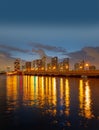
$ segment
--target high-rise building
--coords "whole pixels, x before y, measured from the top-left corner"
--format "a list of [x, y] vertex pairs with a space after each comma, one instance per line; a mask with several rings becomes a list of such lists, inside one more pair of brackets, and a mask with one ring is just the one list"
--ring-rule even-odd
[[31, 70], [31, 62], [27, 61], [29, 62], [26, 62], [26, 70], [29, 71]]
[[58, 68], [58, 57], [53, 57], [51, 60], [52, 70], [57, 70]]
[[42, 66], [42, 60], [41, 59], [37, 59], [36, 62], [36, 68], [37, 70], [41, 70]]
[[69, 58], [64, 58], [63, 63], [63, 70], [69, 70]]
[[36, 60], [33, 60], [32, 63], [32, 70], [35, 70], [36, 68]]
[[84, 60], [82, 60], [79, 65], [79, 68], [80, 70], [84, 70], [85, 66], [85, 64]]
[[51, 63], [47, 63], [47, 71], [51, 71]]
[[74, 66], [74, 70], [79, 70], [79, 63], [75, 63]]
[[64, 70], [63, 66], [63, 62], [60, 62], [58, 65], [58, 67], [59, 71], [63, 71]]
[[74, 64], [74, 68], [75, 70], [79, 70], [83, 71], [85, 68], [85, 64], [84, 60], [83, 60], [79, 62]]
[[46, 70], [46, 58], [45, 55], [42, 59], [42, 70]]
[[96, 70], [96, 66], [92, 65], [90, 67], [89, 65], [89, 70]]
[[20, 69], [20, 59], [16, 59], [14, 63], [14, 71], [19, 71]]

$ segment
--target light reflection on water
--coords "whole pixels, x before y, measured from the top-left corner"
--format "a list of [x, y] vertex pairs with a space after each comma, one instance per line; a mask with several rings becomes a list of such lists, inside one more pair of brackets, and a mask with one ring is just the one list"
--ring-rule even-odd
[[82, 81], [84, 80], [80, 80], [79, 91], [79, 100], [80, 112], [79, 112], [81, 116], [83, 116], [90, 119], [91, 118], [93, 117], [92, 110], [92, 106], [91, 102], [92, 104], [91, 97], [91, 92], [88, 80], [85, 82]]
[[[1, 111], [0, 112], [1, 114], [5, 112], [4, 117], [1, 118], [1, 120], [5, 121], [7, 117], [9, 121], [9, 117], [5, 114], [10, 112], [14, 112], [12, 117], [10, 118], [16, 122], [18, 122], [18, 120], [21, 116], [21, 122], [25, 122], [23, 121], [28, 119], [26, 119], [28, 114], [29, 121], [32, 122], [37, 119], [34, 116], [33, 119], [31, 119], [34, 113], [38, 116], [37, 112], [38, 113], [42, 116], [41, 117], [46, 119], [47, 118], [46, 122], [50, 124], [51, 125], [51, 129], [65, 129], [69, 128], [73, 129], [74, 128], [78, 128], [82, 129], [87, 128], [94, 129], [94, 124], [97, 129], [99, 128], [99, 106], [98, 102], [99, 94], [99, 87], [98, 83], [99, 83], [98, 79], [89, 79], [87, 80], [75, 78], [57, 77], [53, 77], [33, 76], [19, 76], [13, 75], [15, 76], [7, 76], [5, 82], [6, 80], [6, 85], [4, 86], [6, 89], [5, 91], [6, 95], [1, 96], [1, 92], [0, 94], [0, 98], [3, 99], [2, 97], [5, 97], [5, 109]], [[1, 86], [0, 84], [0, 89], [4, 89]], [[20, 114], [16, 114], [21, 110]], [[24, 118], [23, 114], [24, 115], [27, 116]], [[30, 126], [33, 123], [29, 124]], [[1, 102], [0, 106], [2, 106]], [[45, 125], [44, 123], [43, 126]]]

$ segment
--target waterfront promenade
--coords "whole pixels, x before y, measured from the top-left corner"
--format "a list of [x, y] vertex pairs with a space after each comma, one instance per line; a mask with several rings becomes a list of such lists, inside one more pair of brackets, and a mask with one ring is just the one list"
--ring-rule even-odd
[[58, 71], [35, 71], [32, 70], [28, 71], [19, 71], [17, 72], [15, 71], [7, 73], [7, 75], [35, 75], [40, 76], [38, 75], [43, 76], [60, 76], [75, 77], [99, 77], [99, 70], [87, 70], [79, 71], [81, 70], [77, 71], [73, 70], [67, 71], [62, 71], [64, 72]]

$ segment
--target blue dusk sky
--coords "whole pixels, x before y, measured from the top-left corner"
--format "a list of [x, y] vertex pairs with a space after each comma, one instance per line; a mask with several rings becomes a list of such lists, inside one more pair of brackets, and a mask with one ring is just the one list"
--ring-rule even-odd
[[99, 52], [99, 0], [0, 0], [0, 64], [0, 70], [4, 69], [8, 66], [13, 66], [13, 62], [16, 58], [20, 58], [23, 60], [30, 61], [38, 58], [42, 58], [42, 56], [52, 57], [57, 56], [61, 59], [69, 56], [71, 64], [78, 62], [83, 59], [87, 62], [89, 62], [92, 66], [94, 63], [98, 69], [99, 67], [99, 58], [98, 60]]

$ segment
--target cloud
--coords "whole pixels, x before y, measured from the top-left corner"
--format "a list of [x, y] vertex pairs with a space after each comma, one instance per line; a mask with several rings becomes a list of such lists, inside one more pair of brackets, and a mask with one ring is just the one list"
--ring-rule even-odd
[[44, 50], [40, 49], [36, 50], [37, 49], [32, 49], [32, 52], [37, 53], [40, 57], [41, 58], [46, 57], [46, 63], [50, 63], [51, 62], [51, 58], [53, 58], [47, 55], [46, 54]]
[[0, 51], [0, 63], [3, 63], [1, 64], [0, 65], [0, 71], [5, 70], [6, 70], [8, 65], [9, 67], [10, 65], [11, 69], [12, 71], [14, 66], [13, 64], [15, 60], [15, 58], [12, 58], [10, 54], [11, 53], [3, 52], [5, 51]]
[[[70, 58], [70, 68], [74, 69], [72, 68], [74, 68], [74, 64], [78, 62], [81, 62], [83, 60], [87, 63], [89, 63], [91, 65], [95, 65], [98, 70], [99, 68], [99, 57], [98, 59], [99, 55], [99, 47], [85, 47], [81, 49], [81, 50], [69, 53], [67, 53], [65, 54], [64, 52], [65, 56]], [[40, 57], [41, 58], [44, 56], [46, 56], [47, 60], [47, 62], [50, 62], [52, 57], [51, 57], [47, 55], [46, 54], [44, 50], [42, 49], [32, 49], [32, 52], [37, 53]]]
[[84, 47], [83, 49], [87, 54], [88, 55], [92, 57], [94, 59], [98, 58], [99, 54], [99, 47]]
[[[2, 70], [7, 71], [7, 68], [9, 65], [10, 69], [10, 70], [14, 70], [14, 60], [15, 62], [16, 58], [12, 57], [10, 53], [3, 51], [0, 50], [0, 64], [1, 62], [0, 67], [0, 71], [4, 71]], [[26, 61], [21, 59], [20, 58], [21, 64], [22, 65], [23, 63], [24, 65]]]
[[66, 49], [61, 47], [51, 46], [53, 45], [47, 45], [39, 43], [31, 42], [33, 43], [29, 43], [29, 45], [33, 46], [35, 48], [42, 49], [53, 52], [66, 53]]
[[81, 60], [85, 60], [85, 62], [87, 62], [91, 65], [95, 65], [98, 70], [99, 68], [99, 47], [85, 47], [80, 50], [75, 52], [74, 52], [66, 54], [70, 57], [70, 60], [72, 65], [77, 62], [80, 62]]
[[0, 44], [0, 49], [3, 49], [9, 51], [15, 51], [23, 53], [28, 53], [29, 51], [30, 50], [25, 50], [24, 48], [24, 50], [19, 48], [6, 45]]
[[12, 55], [8, 52], [0, 50], [0, 58], [10, 57]]
[[35, 50], [37, 49], [32, 49], [32, 52], [37, 53], [40, 57], [41, 58], [45, 56], [47, 56], [43, 50], [41, 49]]

